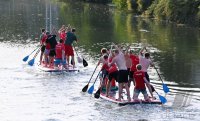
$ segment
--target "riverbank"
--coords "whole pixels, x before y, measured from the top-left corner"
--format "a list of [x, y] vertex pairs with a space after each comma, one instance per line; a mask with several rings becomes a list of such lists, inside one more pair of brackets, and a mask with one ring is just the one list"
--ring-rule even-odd
[[81, 0], [84, 1], [88, 2], [107, 3], [113, 3], [116, 7], [117, 9], [130, 11], [134, 14], [136, 14], [147, 17], [155, 18], [161, 20], [166, 20], [172, 22], [174, 22], [180, 25], [181, 24], [186, 24], [190, 26], [194, 26], [200, 28], [200, 1], [198, 0], [180, 0], [176, 1], [172, 0]]

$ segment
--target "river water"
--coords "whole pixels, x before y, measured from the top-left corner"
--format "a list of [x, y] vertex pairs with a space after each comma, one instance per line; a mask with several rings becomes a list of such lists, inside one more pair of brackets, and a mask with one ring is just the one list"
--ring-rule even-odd
[[[198, 29], [157, 20], [143, 18], [115, 10], [112, 6], [85, 3], [66, 0], [66, 2], [59, 2], [55, 0], [0, 0], [0, 57], [0, 120], [3, 121], [93, 121], [100, 121], [104, 120], [113, 121], [133, 121], [137, 120], [160, 121], [198, 121], [200, 117], [200, 83], [199, 85], [200, 77], [200, 32]], [[81, 93], [82, 88], [86, 85], [90, 78], [99, 57], [101, 47], [110, 47], [110, 42], [119, 43], [124, 45], [131, 44], [131, 48], [140, 48], [143, 44], [147, 45], [150, 50], [152, 58], [164, 82], [170, 89], [170, 93], [165, 95], [168, 101], [165, 105], [129, 105], [121, 107], [101, 99], [97, 100], [87, 93]], [[81, 70], [77, 73], [45, 73], [37, 70], [37, 67], [31, 67], [21, 60], [33, 51], [39, 43], [40, 28], [45, 28], [50, 32], [53, 28], [58, 29], [63, 24], [72, 26], [76, 28], [79, 40], [78, 45], [78, 53], [88, 61], [89, 66], [85, 68], [81, 64], [77, 65]], [[162, 88], [162, 84], [154, 68], [149, 70], [151, 81], [159, 93], [164, 96]], [[95, 88], [99, 85], [97, 81]], [[32, 54], [28, 59], [32, 59]], [[95, 73], [93, 78], [97, 77]]]

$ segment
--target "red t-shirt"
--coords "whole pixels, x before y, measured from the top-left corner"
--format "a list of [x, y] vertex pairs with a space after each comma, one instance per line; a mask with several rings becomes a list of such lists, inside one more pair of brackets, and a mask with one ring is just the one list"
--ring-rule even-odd
[[[109, 69], [109, 67], [107, 63], [103, 64], [103, 65], [101, 69], [102, 71], [104, 69], [108, 71]], [[104, 60], [107, 61], [109, 60]]]
[[136, 65], [139, 64], [139, 57], [135, 55], [131, 54], [130, 56], [132, 63], [131, 69], [130, 70], [135, 72], [136, 70], [137, 72]]
[[145, 77], [145, 73], [142, 71], [136, 71], [135, 73], [134, 71], [133, 77], [134, 75], [135, 83], [135, 89], [145, 89], [145, 82], [143, 78]]
[[[109, 74], [113, 72], [118, 71], [116, 64], [112, 64], [110, 67], [108, 73], [109, 71]], [[109, 62], [112, 62], [112, 58], [109, 58]]]
[[47, 37], [48, 36], [44, 33], [43, 32], [40, 38], [40, 43], [43, 44], [44, 44], [45, 40], [46, 42]]
[[59, 35], [61, 40], [62, 38], [63, 42], [64, 43], [66, 39], [66, 33], [64, 32], [60, 32]]
[[62, 59], [62, 51], [65, 51], [65, 47], [63, 43], [58, 43], [60, 44], [57, 44], [55, 48], [56, 54], [56, 59]]

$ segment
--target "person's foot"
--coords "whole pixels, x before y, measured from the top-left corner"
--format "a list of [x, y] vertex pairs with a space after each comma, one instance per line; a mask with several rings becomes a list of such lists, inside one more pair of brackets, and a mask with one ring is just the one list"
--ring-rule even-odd
[[121, 101], [121, 99], [119, 98], [117, 99], [115, 100], [117, 101]]
[[128, 102], [131, 102], [131, 98], [129, 96], [128, 98]]

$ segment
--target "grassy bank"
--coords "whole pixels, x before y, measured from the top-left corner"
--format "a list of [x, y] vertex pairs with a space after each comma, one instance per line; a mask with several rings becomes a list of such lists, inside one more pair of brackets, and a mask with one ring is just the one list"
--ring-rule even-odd
[[106, 3], [111, 2], [116, 5], [118, 9], [132, 11], [133, 13], [141, 15], [147, 17], [153, 17], [161, 20], [165, 20], [175, 22], [179, 24], [188, 24], [192, 26], [196, 26], [200, 27], [200, 0], [84, 0], [82, 1], [93, 2], [101, 2]]

